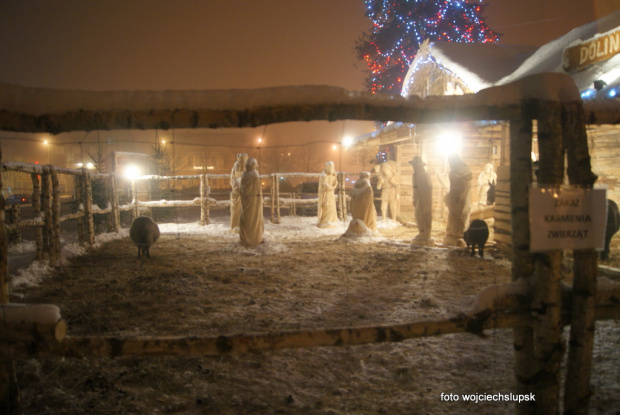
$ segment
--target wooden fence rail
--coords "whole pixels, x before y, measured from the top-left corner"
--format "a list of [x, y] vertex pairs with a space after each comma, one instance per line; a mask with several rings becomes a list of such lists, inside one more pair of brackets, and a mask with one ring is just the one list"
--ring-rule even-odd
[[[18, 172], [31, 175], [33, 185], [32, 204], [34, 211], [34, 218], [22, 219], [20, 205], [14, 205], [8, 208], [6, 216], [6, 230], [13, 236], [13, 240], [20, 242], [23, 228], [35, 228], [36, 260], [42, 260], [47, 256], [50, 267], [57, 265], [61, 254], [60, 229], [62, 223], [71, 220], [78, 220], [77, 232], [79, 242], [91, 246], [95, 240], [94, 215], [107, 215], [108, 219], [105, 223], [105, 231], [120, 233], [121, 225], [120, 213], [124, 211], [130, 212], [132, 219], [140, 215], [141, 211], [153, 208], [178, 207], [200, 207], [200, 226], [211, 224], [210, 211], [213, 207], [229, 206], [230, 200], [220, 201], [211, 198], [210, 180], [224, 179], [228, 180], [231, 176], [224, 174], [213, 174], [162, 176], [149, 175], [136, 178], [131, 181], [131, 201], [123, 206], [119, 202], [119, 184], [127, 180], [116, 174], [104, 174], [92, 172], [86, 169], [69, 169], [46, 165], [7, 162], [2, 164], [2, 170]], [[310, 178], [320, 179], [320, 173], [274, 173], [269, 175], [261, 175], [261, 179], [268, 179], [271, 185], [270, 196], [265, 195], [265, 204], [271, 208], [271, 222], [279, 225], [282, 208], [289, 208], [294, 215], [297, 205], [317, 203], [317, 199], [298, 199], [294, 193], [281, 198], [279, 183], [281, 177]], [[173, 182], [180, 180], [199, 180], [199, 193], [193, 200], [140, 200], [138, 185], [141, 181], [147, 183], [147, 199], [151, 199], [150, 190], [153, 183], [163, 181]], [[75, 187], [73, 193], [74, 212], [61, 214], [61, 199], [58, 174], [72, 175], [75, 179]], [[358, 174], [342, 172], [338, 172], [338, 210], [342, 220], [346, 217], [346, 199], [345, 178]], [[107, 206], [102, 209], [93, 202], [93, 180], [98, 180], [104, 183]]]

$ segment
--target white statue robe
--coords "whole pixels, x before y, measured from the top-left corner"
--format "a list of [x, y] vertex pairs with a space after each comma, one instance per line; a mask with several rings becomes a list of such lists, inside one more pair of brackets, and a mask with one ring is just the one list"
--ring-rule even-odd
[[352, 218], [361, 220], [374, 234], [378, 234], [377, 223], [376, 225], [377, 215], [374, 203], [374, 194], [369, 179], [358, 179], [351, 193], [351, 210]]
[[263, 203], [262, 190], [258, 171], [254, 170], [244, 172], [241, 181], [240, 191], [241, 195], [240, 236], [240, 241], [242, 245], [251, 247], [256, 246], [263, 242], [264, 221], [263, 218]]
[[413, 202], [416, 221], [419, 232], [417, 239], [421, 239], [426, 240], [430, 238], [432, 225], [432, 182], [430, 176], [423, 167], [414, 167], [414, 173], [412, 177], [413, 191]]
[[337, 179], [335, 175], [323, 173], [320, 178], [319, 184], [318, 207], [317, 213], [318, 219], [318, 227], [326, 227], [337, 222], [337, 211], [334, 191], [337, 185]]
[[449, 175], [450, 181], [450, 191], [445, 197], [445, 201], [449, 211], [446, 232], [446, 237], [456, 239], [462, 238], [466, 225], [469, 221], [471, 205], [471, 186], [472, 176], [471, 171], [465, 163], [461, 162], [452, 167]]
[[239, 227], [241, 212], [240, 185], [241, 178], [244, 172], [238, 168], [238, 163], [235, 163], [231, 173], [231, 186], [232, 188], [230, 196], [230, 225], [232, 231], [237, 232]]

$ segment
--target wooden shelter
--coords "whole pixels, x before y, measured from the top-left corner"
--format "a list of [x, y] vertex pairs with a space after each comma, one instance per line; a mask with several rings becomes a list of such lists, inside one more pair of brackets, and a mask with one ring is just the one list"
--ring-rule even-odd
[[[403, 97], [425, 97], [474, 94], [486, 88], [507, 84], [534, 74], [551, 72], [568, 74], [579, 90], [582, 99], [587, 102], [616, 100], [620, 91], [620, 10], [599, 20], [575, 29], [563, 36], [538, 48], [518, 45], [451, 43], [425, 41], [420, 47], [404, 81], [402, 92]], [[447, 152], [455, 150], [454, 146], [445, 144], [442, 139], [446, 133], [460, 135], [460, 150], [462, 157], [472, 170], [472, 218], [481, 217], [494, 224], [496, 241], [511, 245], [510, 212], [509, 125], [504, 122], [478, 121], [458, 124], [392, 123], [374, 133], [356, 138], [356, 145], [380, 147], [391, 146], [390, 155], [399, 163], [401, 174], [400, 212], [406, 219], [413, 220], [412, 191], [411, 179], [412, 169], [408, 162], [415, 156], [422, 156], [433, 179], [434, 222], [440, 222], [446, 217], [443, 197], [446, 192], [445, 176]], [[617, 161], [620, 144], [620, 130], [614, 125], [599, 125], [590, 124], [587, 128], [589, 150], [592, 158], [592, 169], [599, 177], [597, 184], [606, 186], [609, 198], [620, 202], [620, 188], [617, 183], [620, 176], [620, 165]], [[478, 178], [486, 163], [492, 163], [498, 176], [496, 203], [492, 212], [479, 203]], [[533, 140], [532, 157], [534, 162], [539, 160], [536, 122], [533, 127]]]

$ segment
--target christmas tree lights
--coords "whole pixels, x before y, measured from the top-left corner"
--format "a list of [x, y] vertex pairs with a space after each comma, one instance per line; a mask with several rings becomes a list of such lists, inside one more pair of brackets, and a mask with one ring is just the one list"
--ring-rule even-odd
[[500, 35], [488, 28], [482, 16], [484, 6], [480, 0], [364, 0], [367, 6], [366, 15], [374, 23], [371, 31], [358, 40], [356, 47], [358, 58], [366, 63], [368, 72], [367, 87], [374, 93], [399, 94], [407, 71], [420, 45], [424, 40], [474, 43], [475, 42], [498, 42]]

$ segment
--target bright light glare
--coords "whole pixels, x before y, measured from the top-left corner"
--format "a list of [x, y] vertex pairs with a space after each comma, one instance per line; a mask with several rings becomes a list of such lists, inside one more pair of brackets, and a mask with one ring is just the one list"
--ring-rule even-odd
[[332, 148], [333, 150], [337, 150], [338, 148], [339, 147], [335, 144], [333, 144]]
[[462, 143], [462, 133], [458, 131], [451, 130], [442, 132], [438, 137], [437, 141], [438, 149], [446, 156], [453, 154], [460, 154]]
[[127, 165], [124, 170], [124, 177], [127, 179], [132, 180], [140, 176], [140, 170], [138, 166], [134, 165]]
[[86, 167], [88, 168], [86, 169], [92, 169], [94, 168], [94, 164], [92, 162], [88, 162], [90, 163], [87, 163]]
[[350, 147], [353, 143], [353, 138], [349, 136], [345, 136], [342, 141], [342, 145], [346, 148]]

